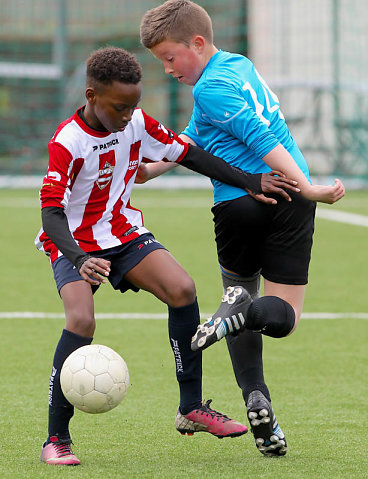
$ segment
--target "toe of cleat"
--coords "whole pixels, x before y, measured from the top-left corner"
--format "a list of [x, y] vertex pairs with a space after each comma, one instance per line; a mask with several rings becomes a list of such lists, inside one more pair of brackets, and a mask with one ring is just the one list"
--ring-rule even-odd
[[283, 456], [286, 454], [287, 450], [286, 441], [275, 435], [270, 437], [270, 440], [265, 442], [263, 438], [256, 439], [256, 445], [259, 451], [266, 456], [270, 457]]

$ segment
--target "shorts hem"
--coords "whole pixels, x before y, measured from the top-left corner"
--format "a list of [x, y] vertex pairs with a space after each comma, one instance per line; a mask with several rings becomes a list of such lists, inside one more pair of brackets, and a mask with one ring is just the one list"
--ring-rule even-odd
[[262, 274], [263, 278], [269, 281], [271, 281], [275, 283], [289, 285], [304, 285], [308, 284], [308, 278], [288, 278], [277, 276], [275, 276], [271, 274], [264, 274], [262, 271], [261, 276]]
[[138, 261], [134, 261], [129, 264], [129, 268], [124, 269], [121, 275], [121, 279], [115, 282], [113, 278], [110, 282], [114, 290], [117, 290], [123, 293], [130, 289], [135, 292], [138, 292], [140, 289], [125, 279], [125, 275], [135, 267], [147, 256], [152, 252], [161, 249], [168, 250], [164, 246], [158, 243], [152, 247], [148, 253], [144, 256], [135, 259]]

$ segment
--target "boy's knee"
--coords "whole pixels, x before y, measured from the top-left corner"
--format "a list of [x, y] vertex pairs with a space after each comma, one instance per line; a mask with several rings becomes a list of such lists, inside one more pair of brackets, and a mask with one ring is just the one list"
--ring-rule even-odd
[[94, 333], [95, 329], [95, 320], [94, 315], [81, 309], [81, 310], [70, 312], [67, 313], [66, 318], [66, 329], [84, 337], [92, 337]]
[[187, 276], [176, 283], [171, 285], [169, 290], [167, 292], [167, 304], [172, 307], [180, 307], [185, 306], [191, 304], [195, 301], [196, 295], [196, 291], [194, 282], [190, 276]]
[[278, 297], [274, 296], [264, 296], [253, 301], [248, 310], [246, 324], [247, 329], [250, 329], [254, 331], [259, 331], [268, 336], [276, 338], [284, 337], [288, 335], [293, 331], [295, 323], [295, 313], [293, 308], [289, 303]]

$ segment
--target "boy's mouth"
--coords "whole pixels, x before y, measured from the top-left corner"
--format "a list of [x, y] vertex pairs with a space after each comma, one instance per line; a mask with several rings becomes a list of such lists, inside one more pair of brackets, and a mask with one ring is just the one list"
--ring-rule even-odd
[[124, 131], [126, 127], [128, 124], [129, 123], [125, 123], [119, 127], [118, 130], [119, 131]]

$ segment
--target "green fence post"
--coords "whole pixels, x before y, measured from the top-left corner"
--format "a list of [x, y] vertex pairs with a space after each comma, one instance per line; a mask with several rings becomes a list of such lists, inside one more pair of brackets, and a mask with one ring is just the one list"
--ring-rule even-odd
[[59, 104], [58, 113], [59, 116], [58, 121], [62, 121], [66, 115], [65, 106], [66, 70], [67, 64], [67, 20], [68, 16], [67, 11], [67, 0], [58, 0], [58, 24], [55, 33], [55, 39], [53, 55], [54, 55], [53, 62], [59, 66], [60, 72], [60, 77], [58, 81], [58, 106]]
[[334, 119], [335, 141], [336, 141], [335, 156], [334, 160], [336, 174], [343, 174], [343, 134], [341, 122], [342, 120], [341, 116], [340, 93], [340, 35], [340, 0], [333, 0], [332, 5], [332, 50], [333, 72], [333, 78], [332, 93], [333, 97]]

